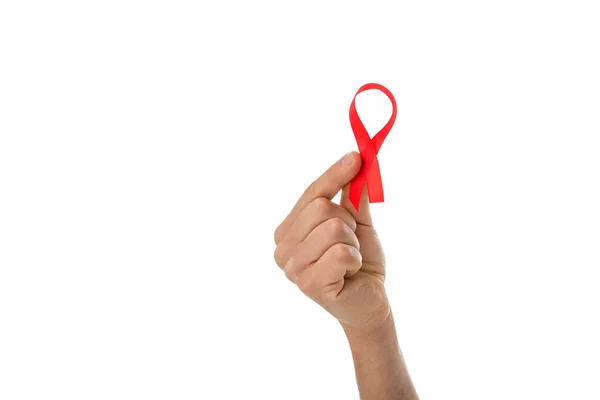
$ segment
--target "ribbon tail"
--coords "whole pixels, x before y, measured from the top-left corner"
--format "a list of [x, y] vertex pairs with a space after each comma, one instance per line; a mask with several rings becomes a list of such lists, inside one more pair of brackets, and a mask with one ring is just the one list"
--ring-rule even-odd
[[359, 209], [360, 200], [363, 188], [366, 180], [365, 169], [363, 166], [355, 178], [351, 181], [350, 185], [349, 196], [349, 200], [358, 213]]
[[369, 203], [376, 203], [384, 201], [384, 197], [382, 181], [379, 165], [377, 157], [375, 157], [372, 162], [367, 168], [365, 175], [368, 189], [369, 199]]

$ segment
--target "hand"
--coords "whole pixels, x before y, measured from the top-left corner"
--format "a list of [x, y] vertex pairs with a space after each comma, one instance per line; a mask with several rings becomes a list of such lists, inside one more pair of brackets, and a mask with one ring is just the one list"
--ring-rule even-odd
[[[289, 214], [275, 231], [275, 259], [279, 267], [283, 269], [287, 277], [298, 286], [300, 290], [339, 320], [344, 328], [369, 332], [381, 325], [390, 316], [390, 307], [384, 287], [385, 263], [383, 251], [372, 223], [367, 193], [363, 187], [358, 213], [348, 199], [349, 183], [359, 171], [361, 164], [361, 157], [353, 151], [333, 165], [320, 177], [309, 186]], [[339, 205], [331, 201], [341, 189], [342, 193]]]

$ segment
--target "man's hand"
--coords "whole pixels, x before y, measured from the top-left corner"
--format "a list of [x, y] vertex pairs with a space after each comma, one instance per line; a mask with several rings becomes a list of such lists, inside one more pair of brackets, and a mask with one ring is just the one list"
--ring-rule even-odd
[[[390, 306], [384, 289], [385, 263], [383, 251], [372, 224], [367, 192], [363, 189], [358, 213], [348, 199], [349, 183], [360, 170], [361, 158], [356, 152], [348, 154], [329, 168], [326, 172], [309, 186], [286, 218], [275, 231], [275, 261], [284, 270], [287, 277], [307, 295], [340, 321], [344, 328], [368, 332], [382, 324], [390, 315]], [[333, 197], [342, 189], [340, 205], [332, 202]]]
[[[357, 153], [350, 153], [332, 166], [307, 189], [289, 214], [275, 231], [275, 259], [288, 278], [293, 282], [307, 295], [339, 320], [343, 327], [352, 352], [360, 397], [364, 400], [413, 400], [419, 399], [410, 378], [399, 347], [393, 317], [384, 287], [385, 265], [383, 250], [372, 225], [367, 192], [363, 187], [358, 213], [348, 199], [349, 183], [359, 171], [361, 160]], [[342, 190], [340, 205], [330, 201]]]

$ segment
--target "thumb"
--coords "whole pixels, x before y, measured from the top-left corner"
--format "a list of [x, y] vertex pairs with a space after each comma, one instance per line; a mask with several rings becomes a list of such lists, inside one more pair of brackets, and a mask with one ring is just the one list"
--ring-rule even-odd
[[359, 210], [358, 212], [351, 202], [349, 198], [350, 187], [350, 183], [346, 184], [342, 191], [340, 202], [341, 206], [351, 213], [357, 223], [368, 226], [373, 226], [367, 189], [366, 182], [362, 189], [359, 206]]

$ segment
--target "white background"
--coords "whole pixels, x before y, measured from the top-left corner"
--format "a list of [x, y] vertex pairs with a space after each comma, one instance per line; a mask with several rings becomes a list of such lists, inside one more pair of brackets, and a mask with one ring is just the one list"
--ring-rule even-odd
[[[161, 1], [8, 1], [0, 3], [0, 399], [347, 399], [358, 398], [348, 345], [337, 323], [289, 283], [273, 261], [273, 231], [308, 184], [347, 151], [357, 148], [348, 123], [348, 107], [357, 87], [371, 80], [388, 86], [397, 97], [398, 120], [379, 155], [387, 201], [372, 208], [389, 263], [388, 291], [395, 311], [401, 345], [418, 391], [423, 399], [600, 399], [599, 291], [600, 245], [600, 15], [597, 1], [447, 1], [391, 2]], [[358, 110], [370, 130], [385, 123], [391, 109], [383, 94], [365, 93], [358, 98]]]

